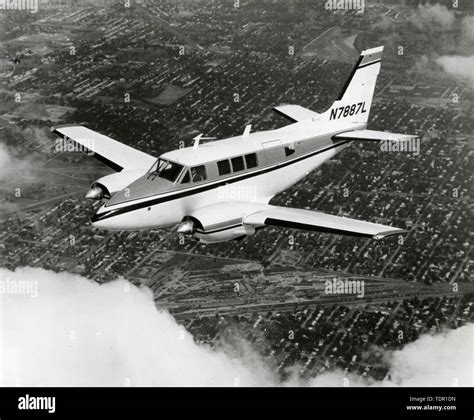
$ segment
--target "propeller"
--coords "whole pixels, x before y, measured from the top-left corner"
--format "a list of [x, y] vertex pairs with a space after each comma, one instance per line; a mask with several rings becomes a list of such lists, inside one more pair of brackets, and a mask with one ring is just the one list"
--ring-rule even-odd
[[103, 198], [104, 197], [104, 193], [103, 189], [98, 186], [94, 186], [86, 193], [85, 198], [93, 200], [99, 200]]
[[177, 233], [180, 234], [186, 235], [193, 234], [195, 229], [194, 222], [191, 220], [187, 220], [180, 223], [177, 228]]

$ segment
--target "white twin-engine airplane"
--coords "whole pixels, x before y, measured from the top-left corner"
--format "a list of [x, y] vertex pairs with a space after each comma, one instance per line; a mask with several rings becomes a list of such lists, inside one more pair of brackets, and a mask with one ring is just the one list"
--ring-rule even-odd
[[92, 152], [94, 156], [118, 172], [96, 180], [85, 197], [95, 200], [103, 200], [102, 205], [92, 218], [92, 225], [100, 229], [119, 230], [151, 229], [178, 225], [178, 233], [192, 236], [202, 242], [211, 243], [243, 238], [266, 226], [276, 226], [366, 237], [377, 239], [406, 232], [396, 228], [308, 210], [268, 205], [272, 197], [288, 188], [355, 141], [405, 141], [413, 136], [376, 131], [366, 129], [377, 77], [380, 69], [383, 46], [362, 52], [337, 101], [325, 112], [320, 114], [296, 105], [284, 105], [273, 108], [276, 112], [288, 118], [293, 124], [274, 130], [252, 133], [248, 125], [242, 135], [199, 145], [202, 135], [196, 136], [194, 146], [163, 153], [158, 159], [79, 125], [55, 127], [52, 131], [68, 141], [72, 141]]

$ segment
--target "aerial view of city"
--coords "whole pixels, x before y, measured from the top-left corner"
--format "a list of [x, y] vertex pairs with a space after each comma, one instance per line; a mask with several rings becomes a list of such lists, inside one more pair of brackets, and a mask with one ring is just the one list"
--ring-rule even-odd
[[[210, 358], [219, 355], [241, 363], [244, 372], [202, 381], [179, 374], [157, 378], [150, 372], [141, 377], [130, 364], [116, 375], [76, 379], [58, 374], [49, 379], [9, 364], [10, 348], [4, 348], [4, 386], [69, 385], [292, 385], [350, 386], [354, 384], [380, 384], [416, 386], [473, 386], [474, 282], [472, 267], [473, 198], [474, 8], [470, 1], [369, 0], [348, 2], [315, 0], [172, 0], [93, 1], [43, 0], [22, 3], [24, 7], [0, 10], [0, 270], [2, 282], [36, 282], [37, 297], [2, 294], [6, 310], [0, 325], [5, 342], [20, 340], [5, 324], [30, 325], [29, 305], [48, 320], [58, 320], [57, 328], [31, 324], [49, 341], [57, 339], [59, 348], [77, 345], [90, 355], [84, 363], [104, 361], [94, 351], [121, 343], [121, 335], [111, 339], [114, 323], [126, 323], [132, 342], [142, 329], [153, 336], [153, 325], [169, 328], [169, 335], [157, 330], [157, 341], [182, 342]], [[197, 135], [220, 139], [240, 135], [250, 123], [252, 132], [280, 128], [290, 123], [271, 108], [293, 103], [318, 113], [326, 111], [336, 99], [362, 51], [381, 45], [385, 48], [367, 128], [417, 136], [416, 147], [405, 150], [388, 149], [376, 142], [356, 142], [271, 200], [272, 205], [310, 210], [397, 227], [407, 232], [383, 240], [269, 226], [244, 239], [208, 244], [169, 228], [134, 231], [108, 231], [92, 226], [91, 219], [101, 203], [84, 198], [94, 181], [115, 171], [82, 151], [62, 148], [51, 128], [69, 124], [82, 125], [153, 156], [192, 145]], [[420, 350], [435, 367], [441, 361], [446, 340], [460, 352], [452, 363], [459, 363], [467, 354], [465, 370], [408, 373], [398, 366], [404, 362], [411, 369], [407, 353]], [[143, 298], [154, 312], [155, 325], [143, 310], [132, 310]], [[269, 375], [260, 382], [247, 370], [256, 363]], [[125, 351], [116, 351], [102, 369], [127, 357]], [[69, 354], [57, 356], [66, 367], [74, 357]], [[49, 363], [47, 356], [39, 355], [31, 363]], [[132, 304], [122, 294], [122, 288], [135, 297]], [[80, 312], [90, 313], [81, 325]], [[166, 362], [173, 366], [173, 357], [166, 353]], [[38, 355], [45, 342], [38, 338]], [[43, 310], [43, 298], [51, 310]]]

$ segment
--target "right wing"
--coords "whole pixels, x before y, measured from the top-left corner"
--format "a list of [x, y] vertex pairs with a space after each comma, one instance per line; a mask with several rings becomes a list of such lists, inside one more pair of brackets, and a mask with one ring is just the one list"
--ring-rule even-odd
[[151, 167], [157, 158], [140, 151], [80, 125], [66, 125], [54, 128], [51, 130], [65, 141], [72, 141], [80, 145], [83, 150], [90, 152], [96, 158], [115, 170], [120, 171], [123, 169], [147, 169]]
[[346, 235], [368, 237], [378, 240], [390, 236], [405, 233], [408, 231], [388, 226], [372, 223], [308, 210], [273, 206], [268, 207], [247, 216], [243, 219], [244, 225], [251, 225], [255, 227], [271, 226], [275, 226], [298, 229], [309, 230]]
[[272, 110], [279, 114], [283, 116], [292, 122], [296, 122], [315, 117], [321, 115], [317, 113], [298, 105], [281, 105], [276, 107], [272, 108]]
[[382, 131], [368, 130], [354, 130], [337, 134], [332, 137], [333, 139], [348, 140], [355, 140], [378, 141], [391, 141], [400, 142], [407, 141], [418, 138], [419, 136], [394, 133]]

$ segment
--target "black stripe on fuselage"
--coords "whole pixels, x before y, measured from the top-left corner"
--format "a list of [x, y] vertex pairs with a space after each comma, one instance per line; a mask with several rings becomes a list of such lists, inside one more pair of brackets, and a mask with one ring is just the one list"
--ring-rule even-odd
[[210, 184], [206, 184], [196, 188], [179, 192], [175, 194], [171, 194], [165, 197], [159, 197], [138, 203], [133, 204], [99, 214], [94, 215], [91, 220], [93, 222], [104, 220], [108, 218], [143, 208], [192, 195], [213, 189], [223, 185], [237, 182], [279, 169], [301, 161], [337, 147], [350, 142], [350, 140], [345, 140], [314, 152], [274, 166], [250, 173], [239, 176], [232, 179], [225, 179], [220, 182]]

